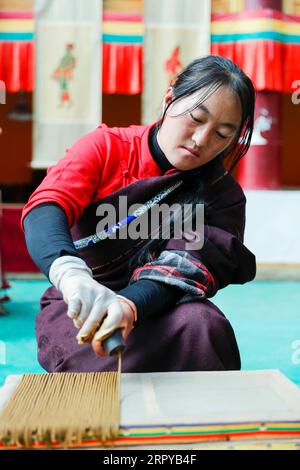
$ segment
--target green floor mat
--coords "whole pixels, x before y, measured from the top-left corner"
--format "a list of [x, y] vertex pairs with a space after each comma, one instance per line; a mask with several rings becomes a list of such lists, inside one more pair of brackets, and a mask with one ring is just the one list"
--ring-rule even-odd
[[[270, 369], [278, 369], [289, 378], [300, 386], [300, 323], [299, 319], [300, 301], [300, 282], [286, 281], [259, 281], [240, 286], [230, 286], [220, 291], [212, 300], [224, 313], [231, 323], [235, 331], [240, 350], [243, 370]], [[48, 281], [38, 280], [31, 281], [21, 280], [12, 280], [11, 287], [7, 292], [12, 299], [5, 304], [8, 314], [0, 318], [0, 386], [7, 375], [28, 372], [43, 372], [37, 361], [37, 348], [34, 335], [35, 317], [39, 310], [39, 299], [42, 293], [49, 285]]]

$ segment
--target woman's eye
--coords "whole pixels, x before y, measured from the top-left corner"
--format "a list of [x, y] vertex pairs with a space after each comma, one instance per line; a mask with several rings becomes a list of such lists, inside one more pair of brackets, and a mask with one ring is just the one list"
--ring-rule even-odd
[[[194, 122], [202, 124], [204, 122], [200, 119], [195, 117], [192, 112], [189, 112], [190, 116]], [[222, 139], [227, 139], [231, 137], [232, 136], [226, 136], [217, 131], [216, 134]]]
[[225, 136], [221, 134], [218, 132], [217, 133], [217, 134], [220, 138], [225, 139], [229, 138], [229, 136]]
[[221, 136], [221, 139], [227, 139], [227, 136], [225, 135], [220, 134], [220, 132], [217, 132], [217, 134], [220, 138]]
[[203, 121], [199, 119], [197, 119], [190, 111], [190, 115], [193, 121], [198, 123], [202, 123]]

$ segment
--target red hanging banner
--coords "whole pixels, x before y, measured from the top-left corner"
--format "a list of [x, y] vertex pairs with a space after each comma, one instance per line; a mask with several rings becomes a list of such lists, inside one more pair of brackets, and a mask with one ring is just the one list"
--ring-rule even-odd
[[279, 91], [285, 93], [292, 93], [292, 83], [300, 77], [300, 16], [287, 15], [281, 12], [270, 9], [262, 9], [254, 11], [248, 11], [236, 14], [216, 14], [212, 16], [211, 31], [211, 54], [220, 55], [230, 58], [246, 72], [253, 81], [257, 90]]

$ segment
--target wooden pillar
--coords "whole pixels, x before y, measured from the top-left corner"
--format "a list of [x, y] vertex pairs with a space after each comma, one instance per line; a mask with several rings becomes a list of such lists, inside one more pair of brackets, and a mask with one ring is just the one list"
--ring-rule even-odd
[[[239, 166], [238, 177], [240, 183], [246, 189], [279, 189], [281, 184], [280, 171], [281, 135], [281, 93], [272, 91], [263, 90], [258, 92], [256, 101], [254, 133], [249, 151], [245, 158], [241, 162]], [[282, 0], [246, 0], [245, 6], [247, 11], [269, 8], [281, 11], [282, 7]]]

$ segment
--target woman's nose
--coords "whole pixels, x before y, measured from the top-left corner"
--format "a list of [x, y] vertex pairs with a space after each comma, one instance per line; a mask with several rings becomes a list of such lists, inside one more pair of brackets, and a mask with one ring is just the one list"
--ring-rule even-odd
[[202, 127], [197, 128], [194, 133], [192, 137], [192, 139], [196, 146], [200, 147], [208, 144], [210, 140], [211, 136], [211, 131], [208, 127], [204, 126], [200, 126]]

